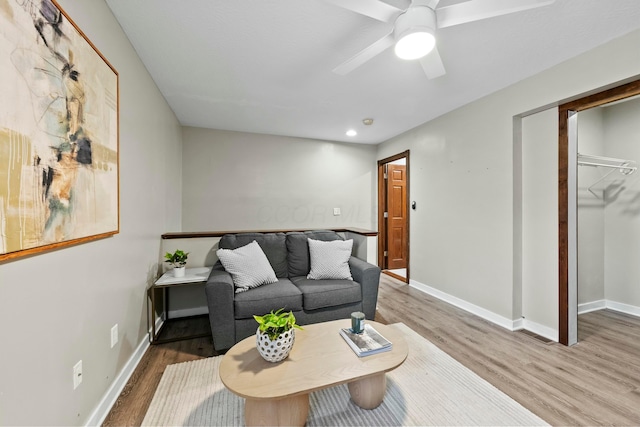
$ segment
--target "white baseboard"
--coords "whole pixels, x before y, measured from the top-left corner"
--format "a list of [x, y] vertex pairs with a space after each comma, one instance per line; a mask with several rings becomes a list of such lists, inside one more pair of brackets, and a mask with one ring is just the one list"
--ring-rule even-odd
[[604, 309], [608, 309], [639, 317], [640, 317], [640, 307], [605, 299], [582, 304], [578, 305], [578, 313], [579, 315], [595, 311]]
[[194, 316], [199, 315], [208, 314], [208, 306], [201, 306], [199, 307], [192, 307], [184, 309], [173, 310], [169, 310], [168, 314], [170, 319], [174, 319], [176, 318]]
[[513, 330], [519, 330], [526, 329], [524, 325], [525, 325], [525, 320], [526, 319], [522, 318], [513, 321]]
[[[140, 362], [144, 354], [150, 345], [149, 340], [149, 335], [145, 336], [113, 382], [99, 403], [90, 416], [85, 424], [87, 426], [101, 426], [126, 385], [131, 376]], [[169, 318], [185, 317], [204, 314], [208, 314], [208, 306], [203, 306], [171, 311], [169, 311]], [[159, 330], [165, 320], [163, 312], [156, 320], [156, 330]], [[151, 334], [151, 328], [147, 333]]]
[[142, 340], [111, 385], [85, 424], [87, 426], [100, 426], [104, 421], [129, 380], [149, 346], [149, 340], [146, 334]]
[[[482, 318], [507, 329], [513, 331], [525, 329], [556, 342], [559, 340], [559, 333], [556, 329], [530, 321], [524, 318], [521, 319], [511, 320], [478, 306], [429, 286], [411, 279], [409, 285], [416, 289]], [[578, 314], [582, 314], [603, 309], [609, 309], [631, 315], [640, 317], [640, 307], [608, 300], [599, 300], [587, 303], [580, 304], [578, 308]]]
[[[127, 382], [140, 362], [144, 354], [150, 345], [149, 338], [152, 332], [151, 328], [140, 343], [119, 374], [115, 379], [84, 426], [101, 426], [126, 385]], [[164, 322], [164, 312], [156, 320], [156, 330], [160, 329]]]
[[473, 314], [511, 331], [525, 329], [544, 337], [557, 342], [558, 340], [558, 331], [554, 329], [531, 321], [523, 318], [511, 320], [488, 310], [446, 293], [411, 279], [410, 286]]
[[627, 314], [635, 316], [640, 317], [640, 307], [614, 301], [606, 300], [606, 308], [609, 309]]
[[471, 313], [511, 331], [522, 329], [521, 323], [521, 319], [511, 320], [488, 310], [446, 293], [434, 288], [411, 279], [409, 285], [414, 288]]
[[590, 302], [586, 303], [580, 304], [578, 306], [578, 315], [583, 314], [598, 310], [605, 309], [606, 307], [606, 300], [598, 300]]
[[558, 330], [523, 318], [522, 323], [523, 327], [521, 328], [546, 338], [555, 342], [559, 342], [559, 334]]
[[[163, 311], [156, 319], [155, 324], [155, 330], [158, 331], [160, 330], [166, 319], [165, 320], [165, 315]], [[149, 328], [148, 333], [150, 337], [152, 334], [152, 328]]]

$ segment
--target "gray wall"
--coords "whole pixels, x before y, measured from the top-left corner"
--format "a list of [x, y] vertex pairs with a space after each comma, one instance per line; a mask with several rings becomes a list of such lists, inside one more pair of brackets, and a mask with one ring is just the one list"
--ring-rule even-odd
[[559, 266], [558, 257], [558, 204], [557, 200], [558, 172], [558, 108], [553, 108], [525, 117], [522, 121], [522, 261], [521, 283], [522, 289], [522, 307], [523, 327], [557, 341], [557, 334], [553, 331], [559, 321], [557, 312], [549, 311], [549, 307], [558, 307], [557, 287]]
[[[136, 348], [146, 339], [145, 290], [158, 270], [161, 232], [181, 227], [181, 128], [103, 0], [60, 0], [60, 4], [120, 74], [120, 196], [121, 232], [114, 237], [0, 264], [0, 342], [2, 347], [0, 369], [0, 425], [77, 425], [85, 423]], [[83, 382], [74, 392], [72, 380], [72, 366], [82, 358], [84, 369]], [[117, 322], [121, 341], [110, 349], [110, 329]]]
[[418, 209], [410, 213], [411, 279], [505, 317], [511, 318], [512, 299], [511, 294], [512, 273], [511, 162], [511, 130], [512, 114], [504, 110], [502, 97], [508, 100], [509, 96], [488, 97], [470, 104], [423, 125], [380, 145], [378, 155], [380, 159], [410, 149], [410, 199], [417, 202]]
[[[306, 229], [332, 228], [349, 226], [376, 230], [376, 191], [377, 187], [376, 146], [348, 144], [316, 140], [188, 127], [183, 127], [183, 178], [182, 231], [191, 231]], [[201, 287], [193, 286], [171, 290], [171, 316], [193, 315], [207, 312], [206, 301]], [[194, 259], [189, 265], [211, 265], [217, 258], [213, 252], [217, 247], [217, 239], [195, 239], [195, 241], [179, 241], [179, 248], [200, 254], [207, 254], [199, 261]], [[196, 246], [210, 245], [214, 243], [206, 252]], [[341, 214], [334, 217], [333, 208], [340, 208]], [[164, 246], [169, 247], [175, 241], [168, 241]]]
[[[376, 195], [376, 146], [347, 144], [315, 140], [185, 127], [183, 131], [183, 196], [182, 227], [184, 231], [326, 228], [348, 226], [375, 229]], [[341, 216], [333, 216], [334, 207], [340, 208]]]
[[[411, 212], [411, 279], [510, 320], [519, 320], [523, 314], [512, 297], [522, 292], [513, 271], [521, 271], [514, 256], [514, 225], [518, 222], [514, 216], [514, 194], [522, 195], [520, 181], [522, 170], [513, 169], [514, 144], [513, 117], [640, 74], [640, 58], [637, 47], [640, 42], [640, 32], [635, 31], [552, 68], [422, 125], [379, 146], [378, 159], [411, 149], [411, 199], [418, 202], [419, 209]], [[557, 330], [557, 305], [544, 302], [540, 319], [532, 319], [543, 325], [550, 325]], [[557, 203], [557, 184], [547, 192], [549, 203]], [[550, 284], [550, 288], [557, 295], [557, 286]]]

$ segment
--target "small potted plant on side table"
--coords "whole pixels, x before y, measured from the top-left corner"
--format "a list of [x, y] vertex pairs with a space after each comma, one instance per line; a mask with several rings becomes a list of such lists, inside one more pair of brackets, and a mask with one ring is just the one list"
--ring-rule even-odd
[[185, 277], [185, 266], [188, 258], [188, 254], [183, 251], [178, 249], [173, 253], [167, 252], [165, 255], [165, 262], [170, 263], [173, 267], [173, 273], [174, 277]]
[[295, 317], [291, 311], [284, 313], [282, 308], [275, 312], [271, 312], [262, 316], [253, 316], [259, 325], [256, 334], [256, 346], [259, 352], [264, 359], [270, 362], [278, 362], [287, 358], [295, 340], [295, 329], [303, 329], [296, 322]]

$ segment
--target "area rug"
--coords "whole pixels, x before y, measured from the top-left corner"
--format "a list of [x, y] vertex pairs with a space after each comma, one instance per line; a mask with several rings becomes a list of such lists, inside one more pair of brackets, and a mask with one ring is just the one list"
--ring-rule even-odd
[[[409, 355], [403, 365], [387, 374], [387, 390], [383, 403], [375, 410], [365, 410], [358, 407], [350, 400], [347, 385], [342, 385], [311, 393], [307, 426], [404, 426], [415, 425], [462, 426], [535, 426], [548, 424], [502, 392], [462, 365], [404, 324], [398, 323], [391, 326], [403, 332], [409, 344]], [[171, 365], [166, 368], [143, 422], [142, 426], [244, 426], [244, 400], [225, 389], [218, 375], [218, 369], [222, 356]]]

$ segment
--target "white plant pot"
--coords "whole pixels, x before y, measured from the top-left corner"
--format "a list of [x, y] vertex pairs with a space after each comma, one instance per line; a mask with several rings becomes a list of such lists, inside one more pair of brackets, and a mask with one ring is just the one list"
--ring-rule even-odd
[[178, 278], [179, 277], [184, 277], [185, 275], [186, 267], [182, 266], [184, 267], [176, 267], [172, 269], [174, 277]]
[[270, 362], [279, 362], [287, 358], [291, 350], [295, 340], [295, 330], [292, 329], [280, 335], [277, 339], [272, 341], [266, 333], [261, 332], [259, 327], [256, 333], [256, 346], [261, 356], [266, 360]]

